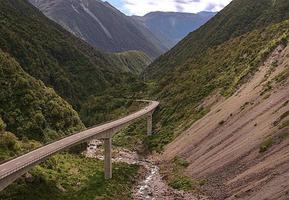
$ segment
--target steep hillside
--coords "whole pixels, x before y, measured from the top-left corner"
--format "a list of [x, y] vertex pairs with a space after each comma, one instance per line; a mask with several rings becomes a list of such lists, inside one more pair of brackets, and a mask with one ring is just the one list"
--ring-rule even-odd
[[[67, 101], [68, 101], [80, 112], [82, 103], [97, 95], [100, 99], [104, 95], [111, 95], [111, 102], [117, 108], [121, 106], [115, 104], [115, 97], [123, 95], [130, 99], [133, 95], [129, 90], [136, 90], [143, 85], [131, 74], [131, 70], [138, 72], [141, 61], [148, 62], [148, 58], [143, 53], [137, 52], [129, 52], [123, 56], [99, 52], [49, 20], [25, 0], [0, 0], [0, 163], [8, 159], [36, 148], [44, 144], [81, 130], [86, 129], [77, 113]], [[116, 176], [109, 182], [104, 180], [103, 171], [103, 162], [75, 153], [61, 153], [42, 163], [16, 181], [0, 193], [0, 199], [30, 200], [49, 199], [91, 199], [100, 198], [117, 199], [121, 198], [130, 199], [131, 192], [139, 166], [120, 163], [114, 165], [114, 172]], [[95, 111], [102, 117], [96, 119], [101, 123], [108, 113], [100, 109]], [[92, 116], [84, 115], [84, 119], [94, 120]], [[124, 108], [118, 114], [128, 110]], [[92, 111], [86, 107], [88, 112]], [[137, 64], [137, 69], [133, 64]]]
[[274, 23], [280, 22], [289, 18], [288, 7], [288, 1], [284, 0], [279, 0], [275, 1], [269, 0], [260, 1], [246, 0], [241, 1], [239, 0], [234, 0], [211, 20], [199, 29], [191, 33], [174, 48], [163, 56], [159, 57], [147, 70], [147, 76], [154, 78], [158, 78], [164, 75], [162, 72], [168, 72], [181, 66], [188, 65], [196, 59], [203, 53], [209, 49], [221, 44], [228, 40], [245, 34], [257, 28], [262, 28]]
[[152, 63], [152, 59], [144, 53], [140, 51], [127, 51], [125, 52], [117, 53], [108, 55], [108, 56], [110, 59], [110, 64], [111, 62], [113, 66], [118, 66], [122, 72], [123, 71], [128, 72], [139, 75], [139, 74], [143, 72], [143, 71], [148, 65]]
[[281, 44], [258, 69], [258, 71], [229, 98], [225, 99], [218, 93], [211, 95], [202, 105], [211, 107], [210, 112], [192, 126], [167, 147], [164, 154], [167, 160], [173, 159], [177, 155], [183, 157], [190, 163], [184, 172], [195, 179], [206, 180], [207, 184], [202, 188], [214, 199], [246, 199], [255, 200], [268, 199], [272, 200], [276, 199], [288, 199], [289, 181], [286, 177], [288, 176], [289, 164], [289, 142], [288, 138], [289, 134], [289, 81], [288, 77], [289, 73], [289, 45], [285, 49]]
[[[128, 56], [128, 61], [119, 59], [119, 55], [110, 55], [96, 50], [64, 30], [59, 26], [49, 20], [44, 16], [35, 8], [25, 1], [17, 0], [13, 0], [9, 1], [1, 0], [0, 9], [0, 14], [1, 18], [0, 25], [0, 45], [3, 51], [8, 53], [17, 60], [24, 70], [32, 76], [43, 81], [47, 85], [52, 87], [63, 97], [77, 109], [78, 109], [81, 102], [91, 95], [103, 94], [106, 89], [116, 86], [120, 87], [132, 76], [127, 73], [128, 69], [138, 69], [133, 71], [139, 71], [139, 63], [142, 62], [139, 57]], [[132, 67], [133, 63], [137, 63], [138, 67]], [[144, 62], [148, 62], [146, 58]], [[128, 67], [125, 63], [129, 63]]]
[[112, 6], [108, 2], [104, 2], [100, 0], [52, 0], [30, 0], [31, 3], [37, 7], [47, 16], [78, 37], [83, 39], [93, 46], [99, 49], [110, 52], [119, 52], [131, 50], [139, 50], [154, 58], [165, 52], [167, 50], [153, 34], [147, 29], [139, 24], [134, 22], [131, 18], [125, 15]]
[[204, 26], [192, 33], [170, 51], [155, 61], [144, 73], [144, 77], [149, 80], [152, 87], [150, 94], [161, 101], [161, 107], [156, 117], [160, 121], [156, 125], [159, 135], [150, 138], [147, 143], [152, 150], [159, 150], [166, 144], [175, 141], [166, 147], [164, 152], [165, 168], [177, 157], [185, 158], [188, 165], [184, 173], [193, 179], [207, 183], [201, 188], [214, 199], [288, 199], [288, 180], [284, 178], [288, 170], [288, 140], [286, 140], [288, 131], [288, 53], [289, 2], [284, 0], [274, 1], [234, 0], [231, 4], [218, 14]]
[[[56, 94], [53, 89], [45, 87], [41, 81], [35, 79], [24, 72], [19, 64], [13, 59], [9, 55], [5, 54], [0, 50], [0, 83], [1, 87], [0, 94], [0, 116], [2, 123], [4, 122], [6, 131], [13, 132], [20, 140], [36, 140], [40, 142], [47, 142], [68, 134], [84, 129], [84, 126], [79, 118], [77, 113], [73, 110], [71, 106]], [[5, 142], [5, 138], [2, 138], [1, 142]], [[16, 148], [17, 152], [22, 150]], [[15, 137], [14, 141], [18, 141]], [[2, 129], [4, 129], [3, 124]]]
[[189, 33], [197, 29], [204, 24], [217, 13], [211, 12], [203, 12], [195, 14], [189, 13], [167, 12], [153, 12], [149, 13], [142, 17], [138, 16], [132, 16], [137, 20], [143, 24], [162, 41], [163, 44], [170, 48], [177, 44], [181, 40]]
[[[150, 79], [152, 87], [150, 94], [161, 101], [161, 109], [158, 116], [160, 120], [158, 127], [166, 136], [162, 138], [154, 138], [156, 146], [169, 142], [181, 128], [187, 127], [192, 123], [207, 113], [209, 109], [200, 105], [203, 100], [215, 91], [219, 91], [224, 97], [232, 95], [237, 88], [252, 74], [256, 71], [259, 65], [269, 54], [275, 47], [281, 43], [286, 43], [288, 35], [288, 27], [286, 22], [274, 23], [277, 21], [282, 21], [287, 16], [288, 1], [280, 1], [278, 6], [270, 1], [264, 1], [267, 10], [266, 12], [264, 7], [259, 7], [259, 2], [249, 0], [245, 1], [234, 1], [204, 26], [192, 33], [173, 49], [150, 65], [144, 73], [145, 79]], [[215, 27], [214, 23], [223, 19], [223, 23], [227, 22], [227, 13], [231, 13], [230, 19], [235, 17], [235, 15], [240, 16], [237, 20], [230, 22], [233, 28], [224, 26], [223, 36], [221, 33], [222, 29], [221, 27], [205, 41], [207, 36], [202, 37], [199, 33], [206, 30], [210, 31]], [[244, 28], [249, 27], [255, 25], [255, 30], [247, 31], [242, 35], [228, 38], [225, 42], [224, 37], [228, 32], [229, 29], [239, 33], [243, 28], [235, 29], [236, 24], [243, 24]], [[252, 14], [252, 19], [249, 24], [249, 18], [248, 12], [243, 11], [249, 4], [257, 10], [250, 13], [258, 14], [259, 18]], [[214, 38], [215, 45], [209, 43], [211, 39], [209, 38]], [[256, 24], [255, 23], [261, 20], [267, 23]], [[224, 41], [222, 44], [217, 45], [217, 41]], [[265, 15], [274, 11], [277, 13]], [[260, 9], [265, 12], [259, 12]], [[283, 3], [283, 7], [279, 6]], [[244, 19], [247, 23], [243, 23]]]

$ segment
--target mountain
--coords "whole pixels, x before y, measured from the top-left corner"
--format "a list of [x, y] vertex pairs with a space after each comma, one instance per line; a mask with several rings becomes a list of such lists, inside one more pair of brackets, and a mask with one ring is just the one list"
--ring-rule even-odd
[[[192, 32], [173, 49], [164, 56], [162, 56], [149, 67], [147, 71], [148, 76], [152, 77], [156, 77], [160, 74], [162, 77], [162, 73], [158, 73], [160, 71], [167, 71], [172, 68], [176, 68], [174, 64], [178, 63], [178, 66], [182, 65], [190, 59], [196, 58], [199, 55], [208, 49], [221, 44], [231, 39], [249, 32], [257, 28], [265, 27], [270, 24], [276, 23], [287, 19], [288, 17], [284, 1], [280, 1], [276, 3], [267, 0], [263, 2], [256, 2], [247, 0], [242, 3], [239, 1], [232, 2], [229, 8], [235, 8], [231, 9], [226, 8], [222, 10], [222, 14], [218, 14], [206, 24], [196, 31]], [[275, 10], [270, 8], [273, 3]], [[243, 15], [246, 11], [249, 15]], [[271, 19], [267, 16], [272, 15]], [[239, 6], [241, 10], [237, 10]], [[231, 18], [226, 17], [231, 15]]]
[[31, 3], [37, 7], [48, 17], [53, 20], [78, 37], [84, 40], [96, 48], [109, 52], [119, 52], [131, 50], [137, 50], [142, 51], [151, 57], [154, 58], [165, 52], [167, 49], [150, 31], [119, 11], [108, 3], [100, 0], [30, 0]]
[[[91, 95], [99, 95], [105, 93], [105, 89], [120, 87], [129, 79], [136, 76], [127, 71], [139, 71], [141, 66], [145, 65], [149, 62], [148, 58], [141, 53], [133, 52], [127, 52], [126, 56], [121, 56], [117, 54], [110, 54], [101, 52], [64, 30], [58, 25], [48, 19], [40, 12], [25, 1], [21, 2], [17, 1], [3, 1], [0, 7], [2, 20], [0, 24], [0, 46], [3, 51], [15, 59], [28, 74], [44, 82], [44, 84], [55, 89], [58, 94], [74, 106], [75, 109], [79, 109], [81, 102]], [[135, 60], [133, 57], [139, 54]], [[144, 65], [139, 63], [145, 62]], [[11, 4], [15, 2], [15, 6]], [[137, 66], [133, 66], [134, 62]]]
[[[123, 112], [129, 112], [129, 104], [127, 99], [135, 99], [136, 91], [143, 87], [142, 83], [138, 81], [132, 71], [138, 73], [144, 65], [143, 60], [149, 63], [149, 58], [142, 52], [134, 51], [118, 54], [103, 53], [90, 46], [47, 18], [37, 9], [25, 0], [0, 0], [0, 151], [0, 163], [32, 150], [42, 145], [85, 129], [84, 120], [101, 123], [105, 119], [117, 118], [112, 114], [117, 113], [118, 118]], [[138, 166], [121, 163], [113, 165], [116, 178], [111, 182], [104, 181], [102, 161], [87, 158], [77, 152], [84, 146], [80, 146], [54, 156], [37, 166], [0, 193], [0, 199], [44, 199], [93, 199], [98, 198], [121, 199], [119, 198], [130, 199], [133, 185], [138, 172]], [[87, 102], [91, 103], [83, 109], [82, 105]], [[122, 97], [121, 103], [114, 99]], [[80, 120], [80, 109], [84, 117]], [[103, 107], [99, 106], [100, 103], [106, 103]], [[110, 193], [112, 187], [115, 192]]]
[[[62, 27], [51, 21], [26, 1], [18, 0], [7, 1], [3, 0], [0, 5], [0, 44], [1, 60], [0, 80], [1, 84], [0, 97], [1, 104], [0, 113], [2, 119], [6, 125], [6, 131], [11, 132], [21, 139], [26, 138], [42, 142], [71, 133], [84, 127], [75, 110], [80, 111], [83, 104], [90, 98], [94, 96], [110, 95], [111, 99], [109, 103], [114, 104], [113, 98], [129, 98], [136, 95], [135, 91], [142, 87], [142, 83], [138, 81], [133, 73], [138, 73], [152, 60], [142, 52], [134, 51], [116, 54], [102, 53], [63, 29]], [[99, 111], [98, 114], [104, 117], [105, 113]], [[99, 117], [100, 123], [103, 118]], [[86, 118], [90, 117], [82, 114]]]
[[184, 38], [187, 34], [197, 29], [204, 24], [217, 13], [211, 12], [202, 12], [195, 14], [190, 13], [168, 12], [151, 12], [142, 17], [138, 16], [133, 16], [133, 18], [140, 22], [145, 26], [164, 43], [167, 47], [171, 48]]
[[[199, 188], [213, 199], [285, 199], [288, 195], [288, 181], [284, 179], [289, 168], [288, 161], [288, 105], [289, 98], [288, 94], [289, 82], [288, 78], [289, 2], [285, 0], [274, 1], [268, 0], [259, 1], [251, 0], [235, 0], [203, 26], [191, 33], [171, 50], [156, 60], [145, 70], [143, 77], [153, 85], [149, 93], [153, 97], [161, 102], [161, 107], [156, 116], [158, 134], [150, 139], [148, 144], [152, 150], [165, 150], [162, 156], [165, 168], [169, 171], [173, 162], [179, 158], [185, 160], [183, 167], [184, 175], [193, 179], [195, 183], [199, 183]], [[174, 184], [180, 183], [179, 178], [173, 173], [167, 177]]]

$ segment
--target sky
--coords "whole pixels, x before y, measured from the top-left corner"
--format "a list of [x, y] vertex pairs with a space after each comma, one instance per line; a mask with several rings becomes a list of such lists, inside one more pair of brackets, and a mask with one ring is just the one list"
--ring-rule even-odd
[[160, 11], [183, 12], [196, 13], [202, 11], [219, 11], [231, 2], [231, 0], [106, 0], [115, 7], [123, 12], [127, 15], [137, 15], [142, 16], [150, 12], [156, 11]]

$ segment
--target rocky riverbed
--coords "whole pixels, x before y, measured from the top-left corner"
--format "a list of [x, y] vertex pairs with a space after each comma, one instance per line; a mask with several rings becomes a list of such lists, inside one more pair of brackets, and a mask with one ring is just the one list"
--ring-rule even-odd
[[[134, 200], [206, 200], [206, 198], [202, 196], [196, 196], [188, 192], [176, 190], [168, 186], [161, 176], [159, 167], [150, 159], [144, 159], [139, 156], [136, 152], [132, 152], [128, 150], [121, 148], [117, 148], [113, 150], [113, 162], [124, 162], [130, 164], [137, 164], [143, 167], [144, 174], [141, 177], [136, 185], [133, 189], [133, 193], [132, 195]], [[103, 160], [103, 150], [99, 142], [95, 141], [92, 146], [91, 144], [84, 153], [88, 157], [99, 159]]]

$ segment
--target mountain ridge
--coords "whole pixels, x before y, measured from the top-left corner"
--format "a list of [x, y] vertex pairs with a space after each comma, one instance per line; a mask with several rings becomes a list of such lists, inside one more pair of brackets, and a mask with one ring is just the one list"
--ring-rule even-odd
[[147, 13], [147, 14], [143, 16], [133, 16], [131, 17], [143, 24], [145, 26], [153, 33], [169, 48], [173, 47], [175, 45], [188, 34], [193, 31], [197, 29], [204, 24], [216, 14], [215, 12], [202, 12], [194, 14], [195, 13], [172, 12], [164, 12], [158, 11], [156, 12]]
[[[73, 105], [75, 109], [79, 108], [80, 102], [85, 100], [89, 95], [103, 94], [105, 89], [110, 88], [117, 83], [120, 88], [128, 77], [136, 77], [129, 70], [124, 59], [119, 59], [119, 55], [104, 53], [88, 45], [86, 42], [82, 41], [63, 29], [62, 27], [46, 18], [39, 10], [35, 8], [25, 1], [21, 2], [15, 1], [15, 5], [11, 5], [12, 1], [8, 2], [4, 1], [0, 7], [2, 9], [9, 10], [1, 13], [1, 17], [8, 20], [1, 21], [0, 26], [2, 27], [0, 31], [1, 38], [0, 41], [1, 47], [4, 52], [8, 53], [17, 60], [25, 71], [32, 76], [43, 81], [46, 85], [54, 88], [59, 95], [63, 97]], [[145, 59], [146, 63], [150, 62], [146, 56], [138, 56], [137, 63], [134, 59], [135, 51], [131, 56], [129, 52], [126, 59], [130, 62], [130, 69], [134, 68], [133, 63], [136, 63], [138, 70], [143, 67], [138, 64], [144, 61], [139, 59]]]
[[167, 50], [153, 34], [144, 27], [141, 27], [130, 18], [119, 11], [107, 2], [88, 0], [77, 1], [75, 0], [63, 1], [65, 0], [56, 1], [44, 0], [40, 1], [34, 0], [30, 0], [30, 2], [41, 10], [48, 17], [58, 23], [78, 37], [86, 41], [96, 48], [109, 52], [119, 52], [133, 50], [138, 50], [144, 52], [151, 57], [154, 58], [162, 54]]

